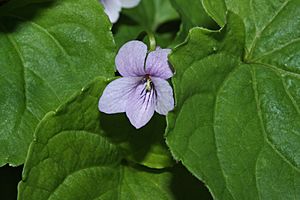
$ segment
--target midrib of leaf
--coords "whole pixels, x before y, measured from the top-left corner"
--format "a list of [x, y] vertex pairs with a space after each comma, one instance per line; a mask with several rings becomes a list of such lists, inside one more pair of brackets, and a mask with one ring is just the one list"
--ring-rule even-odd
[[[267, 52], [257, 58], [251, 58], [257, 44], [260, 38], [262, 33], [271, 25], [283, 10], [287, 7], [291, 0], [286, 0], [282, 5], [275, 14], [266, 24], [261, 30], [257, 31], [254, 40], [250, 46], [250, 50], [248, 55], [246, 51], [245, 61], [249, 60], [248, 64], [259, 64], [272, 70], [276, 72], [282, 83], [285, 92], [298, 114], [300, 114], [300, 110], [296, 102], [293, 97], [288, 90], [285, 84], [281, 75], [285, 75], [287, 74], [300, 79], [300, 75], [298, 73], [284, 69], [282, 69], [276, 66], [266, 63], [256, 62], [260, 59], [271, 54], [284, 48], [292, 44], [299, 42], [300, 38], [294, 39], [284, 44], [277, 48]], [[259, 96], [257, 89], [256, 73], [254, 68], [252, 66], [252, 70], [253, 83], [253, 87], [255, 94], [255, 100], [256, 100], [258, 116], [261, 124], [261, 128], [266, 142], [275, 152], [278, 155], [291, 167], [298, 172], [300, 172], [300, 169], [295, 166], [288, 160], [282, 154], [268, 139], [268, 137], [264, 125], [262, 114], [260, 109]], [[252, 2], [250, 3], [252, 10], [253, 8]], [[256, 22], [255, 25], [257, 27]]]
[[[20, 76], [22, 80], [22, 89], [24, 98], [22, 102], [22, 110], [20, 114], [19, 114], [15, 124], [11, 131], [11, 132], [16, 133], [17, 133], [20, 128], [22, 120], [26, 111], [26, 110], [39, 121], [41, 120], [32, 112], [32, 111], [28, 109], [27, 86], [26, 75], [26, 71], [28, 70], [35, 74], [37, 76], [49, 87], [60, 103], [62, 102], [55, 91], [52, 86], [39, 75], [37, 73], [30, 69], [25, 66], [25, 61], [23, 56], [19, 49], [20, 49], [15, 39], [9, 34], [5, 34], [6, 37], [13, 47], [18, 57], [21, 62], [21, 76]], [[55, 38], [55, 37], [50, 34], [46, 29], [39, 25], [31, 21], [29, 22], [35, 27], [42, 31], [51, 38], [60, 50], [65, 54], [67, 54], [63, 48]], [[28, 20], [14, 15], [13, 15], [9, 15], [7, 16], [11, 17], [24, 21]], [[3, 31], [8, 32], [7, 28], [3, 25], [5, 24], [0, 23], [0, 27]], [[9, 162], [9, 156], [6, 161]]]
[[[260, 106], [259, 96], [258, 92], [256, 75], [256, 71], [255, 69], [251, 67], [252, 84], [254, 93], [255, 95], [255, 99], [257, 110], [257, 112], [261, 128], [261, 130], [263, 137], [265, 140], [265, 141], [278, 156], [293, 169], [297, 172], [299, 173], [300, 172], [298, 168], [295, 166], [280, 153], [272, 144], [268, 139], [268, 137], [266, 131], [264, 127], [262, 114]], [[261, 152], [264, 147], [262, 146], [260, 151], [257, 155], [257, 157], [255, 167], [255, 180], [256, 190], [259, 191], [258, 185], [257, 174], [257, 162], [259, 158], [259, 156]], [[258, 191], [258, 198], [261, 199], [260, 193]], [[284, 89], [286, 90], [287, 94], [288, 92], [285, 86], [284, 87]], [[282, 78], [281, 77], [282, 83], [284, 85]], [[295, 186], [295, 181], [294, 182], [294, 186]], [[294, 189], [296, 192], [295, 188]]]
[[254, 62], [249, 64], [257, 64], [262, 65], [267, 68], [274, 71], [278, 76], [281, 80], [284, 90], [291, 101], [295, 109], [300, 116], [300, 111], [299, 107], [296, 102], [293, 96], [291, 95], [286, 86], [281, 75], [290, 75], [297, 78], [298, 79], [300, 79], [300, 74], [294, 72], [288, 71], [272, 65], [266, 63], [262, 63]]
[[[246, 60], [251, 60], [252, 55], [256, 45], [257, 45], [258, 40], [260, 39], [261, 35], [266, 29], [267, 28], [272, 24], [277, 17], [286, 7], [290, 1], [290, 0], [285, 1], [282, 5], [278, 10], [278, 12], [274, 14], [274, 16], [270, 18], [270, 19], [262, 29], [258, 31], [256, 31], [255, 37], [252, 42], [249, 49], [249, 53], [246, 52], [245, 57]], [[252, 2], [252, 0], [250, 1], [251, 9], [253, 9]], [[254, 21], [256, 28], [257, 26], [256, 21]]]
[[[128, 188], [131, 193], [134, 197], [135, 200], [139, 200], [138, 199], [134, 192], [133, 191], [133, 190], [126, 180], [126, 179], [123, 178], [124, 169], [125, 168], [121, 167], [122, 175], [120, 176], [120, 180], [121, 180], [119, 184], [119, 194], [121, 194], [121, 184], [120, 184], [123, 179], [124, 181], [124, 183]], [[120, 195], [118, 199], [122, 199], [120, 197]]]
[[37, 23], [22, 17], [14, 15], [8, 15], [6, 16], [14, 18], [23, 22], [28, 22], [41, 31], [47, 35], [55, 44], [61, 51], [64, 55], [68, 56], [68, 54], [64, 48], [58, 40], [45, 28], [39, 24], [37, 24]]
[[265, 141], [280, 158], [284, 161], [293, 169], [299, 173], [300, 173], [300, 169], [295, 166], [288, 160], [285, 157], [281, 152], [277, 150], [275, 146], [269, 141], [267, 133], [264, 126], [264, 122], [261, 109], [260, 100], [258, 92], [257, 82], [256, 71], [254, 67], [251, 67], [252, 83], [253, 89], [255, 96], [255, 100], [257, 111], [258, 118], [260, 122], [261, 130], [263, 137]]
[[[253, 173], [255, 174], [255, 188], [257, 192], [257, 196], [259, 200], [262, 200], [262, 198], [259, 192], [257, 191], [259, 191], [259, 187], [257, 177], [257, 172], [258, 164], [259, 156], [263, 149], [263, 147], [261, 147], [261, 148], [257, 155], [255, 163], [255, 168], [253, 169], [255, 169]], [[254, 87], [252, 83], [252, 87], [254, 91]]]
[[[20, 51], [18, 50], [20, 49], [18, 45], [14, 39], [10, 35], [6, 34], [7, 37], [10, 42], [14, 48], [17, 53], [20, 60], [22, 64], [22, 68], [23, 76], [22, 74], [23, 80], [23, 84], [24, 98], [24, 108], [23, 115], [25, 111], [27, 106], [27, 100], [26, 81], [25, 72], [27, 68], [29, 70], [37, 76], [51, 89], [53, 93], [57, 98], [60, 104], [62, 101], [58, 96], [52, 86], [39, 75], [37, 73], [30, 69], [25, 67], [25, 62], [23, 57]], [[34, 27], [35, 27], [44, 33], [49, 37], [65, 56], [67, 56], [69, 55], [61, 44], [47, 29], [40, 25], [32, 21], [22, 17], [14, 15], [4, 15], [8, 17], [14, 18], [23, 22], [28, 22]], [[2, 23], [0, 23], [1, 28], [5, 31], [8, 32], [8, 31]]]
[[160, 194], [164, 194], [167, 199], [168, 197], [158, 184], [156, 183], [152, 180], [148, 178], [147, 178], [144, 176], [143, 178], [147, 180], [154, 185], [157, 189], [158, 190], [162, 193]]
[[[98, 195], [98, 196], [93, 199], [91, 197], [91, 200], [101, 200], [102, 198], [100, 197], [107, 193], [115, 189], [113, 188], [112, 188], [108, 190], [103, 193]], [[117, 200], [121, 199], [119, 197], [118, 196]]]
[[[68, 57], [69, 55], [68, 53], [59, 41], [45, 28], [41, 25], [26, 18], [20, 17], [22, 16], [12, 15], [7, 15], [7, 17], [9, 17], [14, 18], [23, 22], [27, 22], [31, 24], [31, 25], [47, 35], [54, 43], [58, 48], [64, 55], [64, 56]], [[48, 86], [57, 98], [60, 105], [62, 102], [62, 101], [59, 97], [56, 92], [50, 84], [46, 81], [39, 75], [35, 72], [33, 73], [35, 74]], [[65, 59], [66, 62], [69, 59]], [[72, 66], [70, 69], [74, 70], [73, 69]]]
[[122, 167], [120, 167], [120, 171], [119, 172], [120, 176], [119, 177], [117, 191], [118, 191], [117, 195], [117, 199], [121, 199], [121, 196], [120, 196], [122, 189], [122, 182], [124, 175], [124, 168]]
[[[259, 120], [263, 137], [265, 141], [278, 156], [293, 169], [297, 172], [300, 173], [300, 169], [288, 160], [285, 157], [280, 151], [276, 149], [276, 148], [269, 140], [266, 131], [264, 127], [264, 123], [260, 106], [259, 96], [257, 86], [256, 72], [254, 67], [250, 66], [251, 67], [252, 83], [253, 89], [255, 96], [255, 100], [257, 109], [257, 113]], [[213, 121], [215, 121], [216, 110], [216, 100], [217, 100], [219, 95], [218, 95], [220, 90], [230, 77], [232, 73], [233, 73], [240, 68], [238, 67], [237, 67], [232, 70], [224, 80], [221, 85], [217, 91], [217, 92], [214, 104], [214, 110]], [[296, 110], [297, 110], [298, 114], [300, 114], [299, 109], [295, 101], [292, 96], [288, 91], [283, 81], [281, 75], [277, 74], [281, 79], [284, 89]], [[297, 74], [280, 69], [274, 66], [270, 67], [271, 66], [264, 66], [278, 73], [278, 71], [291, 74], [294, 75], [299, 76], [299, 74]], [[227, 186], [228, 185], [224, 172], [223, 168], [221, 167], [221, 170], [224, 180], [226, 183], [224, 190], [227, 189], [233, 199], [235, 199], [235, 198], [230, 190]], [[255, 179], [255, 182], [257, 194], [258, 199], [261, 199], [259, 191], [257, 184], [257, 179]], [[215, 146], [216, 144], [216, 139], [215, 137], [216, 133], [214, 128], [214, 132]], [[217, 153], [218, 161], [219, 165], [221, 166], [220, 161], [218, 154]], [[258, 159], [259, 158], [258, 153], [256, 163]], [[255, 170], [255, 178], [257, 172]], [[262, 145], [261, 150], [264, 149]], [[217, 150], [217, 145], [216, 148]]]
[[[56, 97], [60, 104], [62, 102], [55, 91], [52, 86], [39, 75], [37, 73], [30, 69], [25, 66], [25, 61], [19, 49], [21, 49], [20, 48], [14, 38], [9, 34], [5, 34], [9, 41], [13, 47], [18, 57], [21, 62], [21, 73], [22, 73], [20, 77], [22, 78], [22, 88], [24, 99], [22, 103], [22, 112], [19, 114], [15, 124], [11, 132], [17, 133], [20, 128], [22, 120], [26, 111], [26, 110], [39, 121], [41, 120], [32, 112], [32, 111], [28, 109], [28, 105], [27, 90], [26, 71], [28, 70], [30, 71], [42, 80], [51, 90]], [[19, 16], [13, 15], [3, 15], [9, 17], [14, 18], [23, 22], [28, 22], [34, 27], [38, 29], [47, 35], [64, 55], [68, 56], [68, 54], [63, 47], [53, 35], [46, 29], [40, 25], [32, 21]], [[0, 27], [3, 31], [8, 32], [8, 31], [4, 25], [4, 24], [0, 23]], [[6, 161], [9, 162], [9, 156]], [[47, 112], [44, 109], [43, 112]]]
[[[111, 191], [112, 190], [114, 189], [112, 188], [106, 191], [100, 195], [99, 195], [96, 197], [92, 199], [93, 198], [89, 198], [92, 200], [101, 200], [102, 198], [100, 197], [107, 193]], [[118, 197], [118, 199], [119, 199], [119, 198]]]
[[[22, 110], [22, 114], [19, 115], [18, 119], [17, 119], [14, 127], [12, 130], [12, 132], [17, 132], [17, 131], [19, 128], [23, 117], [27, 107], [27, 95], [26, 84], [27, 86], [25, 75], [25, 71], [26, 67], [25, 66], [25, 62], [23, 57], [15, 40], [10, 35], [6, 34], [5, 34], [9, 42], [10, 42], [18, 56], [18, 57], [21, 62], [21, 72], [22, 86], [23, 95]], [[1, 22], [0, 25], [1, 29], [7, 32], [7, 30], [3, 24]]]
[[[50, 84], [36, 72], [30, 69], [31, 68], [27, 68], [26, 67], [27, 71], [29, 71], [33, 74], [38, 78], [44, 82], [49, 88], [55, 96], [57, 100], [59, 103], [60, 105], [62, 102], [62, 101], [59, 97], [56, 92]], [[44, 114], [45, 113], [49, 111], [44, 110]]]

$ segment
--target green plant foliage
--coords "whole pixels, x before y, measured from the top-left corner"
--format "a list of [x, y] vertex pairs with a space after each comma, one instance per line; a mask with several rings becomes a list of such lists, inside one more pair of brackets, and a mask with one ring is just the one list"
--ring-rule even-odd
[[[300, 21], [296, 16], [300, 11], [300, 1], [296, 0], [288, 1], [260, 1], [226, 1], [227, 8], [236, 14], [229, 13], [227, 24], [219, 33], [197, 28], [192, 29], [186, 42], [176, 49], [170, 57], [171, 62], [176, 70], [176, 74], [173, 80], [177, 105], [175, 110], [168, 117], [167, 142], [175, 158], [180, 161], [197, 177], [205, 182], [215, 199], [279, 199], [298, 199], [300, 195], [300, 97], [299, 51]], [[209, 11], [212, 16], [215, 11], [213, 5]], [[221, 21], [221, 17], [216, 15], [212, 17]]]
[[176, 12], [172, 7], [169, 1], [170, 0], [151, 0], [153, 1], [142, 0], [140, 4], [136, 7], [132, 9], [128, 9], [124, 11], [124, 14], [129, 17], [142, 26], [147, 30], [151, 31], [155, 31], [160, 25], [168, 21], [170, 21], [178, 18], [178, 14]]
[[299, 8], [300, 0], [254, 0], [252, 1], [248, 0], [244, 1], [234, 0], [212, 0], [210, 4], [215, 6], [207, 6], [206, 8], [213, 18], [217, 19], [219, 15], [225, 15], [225, 11], [224, 6], [226, 5], [227, 9], [239, 15], [244, 22], [246, 30], [246, 42], [245, 46], [246, 50], [246, 60], [261, 61], [283, 68], [291, 68], [290, 70], [299, 72], [299, 65], [297, 69], [297, 58], [299, 58], [299, 50], [300, 20], [297, 16], [299, 12]]
[[[157, 44], [162, 47], [167, 47], [174, 39], [176, 34], [176, 30], [170, 30], [166, 33], [159, 33], [157, 32], [160, 26], [168, 22], [178, 19], [178, 15], [174, 8], [170, 4], [169, 0], [142, 0], [140, 4], [136, 7], [131, 9], [124, 9], [123, 14], [125, 19], [121, 19], [116, 25], [115, 32], [116, 30], [115, 38], [117, 46], [121, 46], [128, 41], [136, 38], [144, 31], [155, 33], [157, 40]], [[171, 29], [175, 29], [172, 26]]]
[[[194, 200], [198, 199], [235, 200], [300, 200], [300, 0], [143, 0], [134, 8], [120, 10], [120, 20], [112, 26], [104, 11], [100, 0], [0, 0], [0, 167], [0, 172], [7, 187], [0, 188], [1, 199], [6, 198], [5, 194], [13, 194], [14, 183], [9, 181], [12, 176], [8, 171], [15, 171], [19, 178], [22, 166], [14, 170], [9, 167], [25, 163], [22, 176], [18, 186], [18, 200], [93, 200], [124, 200], [140, 199], [145, 200]], [[157, 46], [172, 49], [169, 60], [175, 73], [170, 83], [174, 88], [175, 109], [166, 116], [155, 114], [149, 123], [140, 129], [134, 129], [124, 113], [107, 115], [98, 110], [99, 99], [106, 86], [116, 78], [114, 62], [117, 49], [130, 40], [140, 40], [148, 44], [150, 38], [155, 37]], [[114, 9], [112, 4], [105, 9]], [[128, 59], [134, 59], [128, 52]]]
[[[70, 199], [74, 200], [79, 199], [106, 199], [110, 200], [117, 199], [164, 199], [168, 200], [173, 199], [177, 199], [177, 193], [184, 195], [177, 191], [175, 193], [173, 187], [179, 188], [177, 190], [186, 192], [187, 198], [198, 199], [200, 190], [200, 184], [191, 184], [190, 188], [178, 186], [183, 183], [195, 183], [194, 180], [178, 167], [168, 170], [152, 170], [149, 168], [140, 167], [127, 160], [128, 150], [121, 144], [126, 142], [132, 144], [143, 141], [141, 137], [148, 139], [148, 143], [152, 143], [148, 136], [139, 136], [130, 140], [125, 140], [122, 135], [131, 134], [126, 132], [126, 129], [121, 132], [116, 128], [110, 128], [107, 131], [107, 122], [111, 120], [110, 125], [117, 122], [117, 120], [108, 119], [107, 116], [100, 113], [97, 108], [98, 99], [106, 85], [108, 81], [102, 78], [99, 78], [55, 111], [48, 113], [38, 126], [33, 143], [31, 144], [28, 157], [25, 166], [23, 174], [23, 180], [19, 185], [19, 199], [30, 199], [35, 200], [42, 199]], [[132, 133], [132, 135], [143, 134], [148, 134], [142, 131], [139, 133]], [[115, 126], [127, 127], [123, 125], [115, 124]], [[114, 136], [113, 131], [119, 131]], [[128, 123], [125, 119], [121, 123]], [[181, 174], [178, 179], [176, 174]], [[157, 123], [153, 119], [152, 124]]]
[[226, 6], [224, 0], [201, 0], [203, 7], [206, 11], [208, 15], [212, 17], [220, 26], [224, 26], [226, 17], [226, 10], [227, 12]]
[[1, 94], [0, 107], [0, 167], [6, 163], [17, 165], [23, 163], [36, 126], [47, 112], [55, 109], [75, 92], [85, 85], [96, 76], [100, 75], [110, 77], [114, 76], [114, 62], [115, 48], [110, 28], [112, 27], [97, 0], [62, 0], [44, 1], [40, 0], [32, 1], [24, 1], [12, 0], [0, 8], [0, 90]]
[[187, 36], [190, 29], [197, 26], [207, 28], [213, 29], [217, 29], [218, 27], [214, 21], [207, 15], [200, 0], [170, 0], [175, 9], [177, 10], [181, 17], [181, 29], [177, 36], [177, 41], [180, 42], [184, 41]]

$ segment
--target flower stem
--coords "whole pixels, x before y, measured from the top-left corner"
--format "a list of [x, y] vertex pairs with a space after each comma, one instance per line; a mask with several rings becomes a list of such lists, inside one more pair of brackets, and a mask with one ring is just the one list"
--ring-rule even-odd
[[155, 51], [156, 47], [156, 40], [154, 34], [152, 32], [148, 31], [147, 33], [148, 35], [150, 46], [149, 50], [151, 51]]
[[145, 31], [141, 32], [137, 38], [138, 40], [143, 41], [146, 36], [148, 36], [149, 42], [149, 51], [155, 51], [156, 49], [156, 40], [154, 34], [150, 31]]

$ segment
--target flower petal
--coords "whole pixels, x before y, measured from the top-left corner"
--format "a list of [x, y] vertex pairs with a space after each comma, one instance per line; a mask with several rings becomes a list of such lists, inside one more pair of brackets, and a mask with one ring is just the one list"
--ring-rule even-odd
[[124, 77], [113, 81], [107, 85], [101, 97], [100, 98], [98, 106], [100, 111], [109, 114], [125, 112], [126, 110], [126, 105], [128, 97], [135, 91], [135, 89], [140, 82], [142, 78], [138, 77]]
[[152, 76], [161, 78], [166, 79], [171, 78], [173, 75], [173, 73], [168, 62], [168, 56], [171, 51], [170, 49], [157, 49], [157, 50], [150, 52], [147, 58], [146, 65], [146, 73], [151, 75]]
[[163, 115], [167, 115], [168, 112], [174, 109], [174, 100], [172, 87], [170, 85], [166, 80], [159, 78], [157, 78], [153, 77], [152, 79], [151, 77], [156, 93], [156, 102], [155, 111], [160, 114]]
[[102, 5], [103, 3], [105, 13], [107, 14], [111, 22], [113, 23], [117, 22], [118, 18], [119, 18], [119, 14], [121, 10], [121, 5], [122, 7], [120, 0], [101, 0]]
[[154, 113], [156, 98], [155, 94], [153, 89], [147, 92], [145, 88], [145, 84], [140, 84], [136, 89], [135, 93], [128, 99], [128, 103], [126, 106], [126, 114], [130, 121], [133, 126], [138, 129], [142, 127], [147, 124], [150, 120]]
[[141, 76], [145, 75], [144, 65], [147, 52], [147, 47], [144, 43], [139, 41], [134, 40], [129, 42], [128, 42], [121, 47], [116, 57], [115, 61], [117, 69], [121, 75], [125, 77], [131, 76]]
[[121, 0], [122, 7], [127, 8], [132, 8], [136, 6], [140, 3], [140, 0]]

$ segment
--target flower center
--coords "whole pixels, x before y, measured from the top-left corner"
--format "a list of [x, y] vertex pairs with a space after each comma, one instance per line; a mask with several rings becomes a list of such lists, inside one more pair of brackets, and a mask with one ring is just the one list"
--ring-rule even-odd
[[147, 92], [150, 92], [152, 88], [152, 86], [153, 84], [149, 75], [147, 75], [145, 76], [146, 82], [146, 87], [145, 88]]

